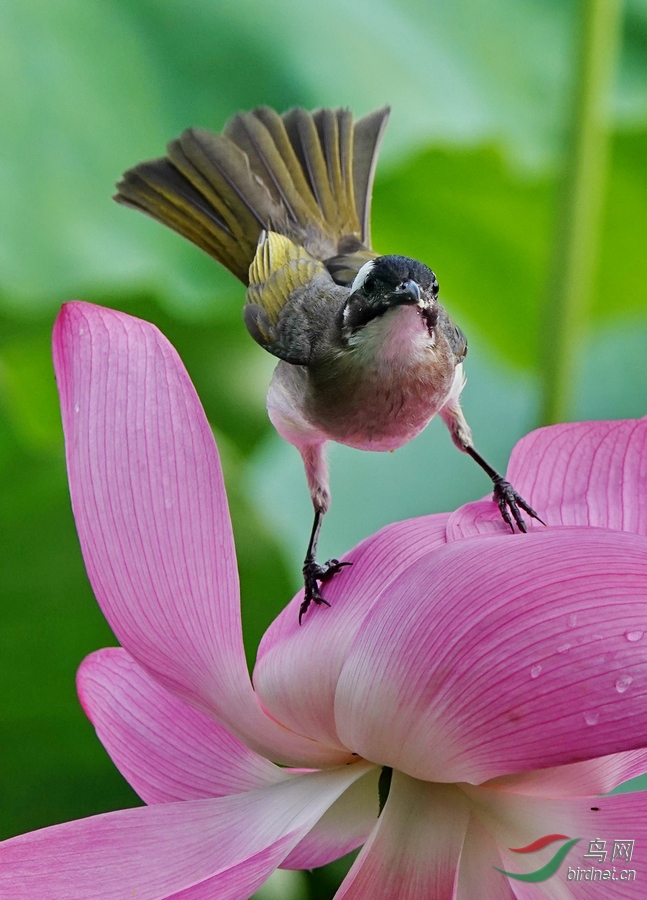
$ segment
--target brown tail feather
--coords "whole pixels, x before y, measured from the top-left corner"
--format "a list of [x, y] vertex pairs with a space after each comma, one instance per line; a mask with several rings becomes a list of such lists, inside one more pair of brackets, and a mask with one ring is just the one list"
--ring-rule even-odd
[[389, 107], [384, 107], [369, 114], [358, 121], [354, 127], [353, 172], [354, 192], [356, 208], [360, 223], [362, 239], [367, 246], [371, 247], [370, 223], [371, 197], [379, 147], [387, 124], [390, 111]]
[[352, 246], [366, 253], [369, 245], [370, 196], [379, 145], [388, 116], [388, 109], [379, 110], [354, 123], [350, 111], [323, 109], [312, 114], [297, 108], [281, 116], [265, 106], [232, 118], [221, 136], [201, 129], [189, 129], [167, 147], [168, 157], [141, 164], [126, 172], [117, 186], [116, 201], [141, 210], [185, 236], [223, 264], [246, 284], [261, 230], [274, 230], [306, 248], [315, 257], [325, 261]]
[[167, 159], [160, 159], [142, 164], [126, 173], [118, 185], [119, 193], [115, 199], [122, 204], [142, 211], [167, 225], [216, 258], [236, 274], [236, 259], [227, 246], [235, 243], [227, 225], [218, 215], [216, 210], [175, 168]]
[[[339, 221], [341, 209], [346, 199], [343, 190], [337, 197], [333, 193], [333, 183], [319, 132], [313, 116], [304, 110], [296, 108], [290, 111], [283, 117], [285, 126], [303, 171], [306, 175], [311, 190], [328, 228], [335, 235], [340, 235]], [[330, 119], [336, 120], [334, 111], [328, 109], [327, 124], [320, 117], [320, 123], [328, 125], [328, 132], [326, 136], [331, 144], [334, 138], [330, 132], [334, 127]], [[358, 231], [357, 217], [351, 225], [351, 231]], [[334, 169], [335, 160], [329, 159]]]
[[249, 113], [239, 113], [227, 123], [224, 133], [234, 141], [247, 155], [252, 170], [267, 186], [275, 202], [283, 205], [290, 220], [305, 230], [309, 223], [315, 223], [321, 228], [325, 227], [321, 212], [308, 186], [280, 116], [266, 106]]
[[321, 109], [313, 114], [313, 119], [317, 128], [319, 143], [323, 151], [336, 217], [336, 235], [360, 234], [360, 227], [355, 205], [352, 175], [353, 147], [353, 121], [351, 111], [342, 109], [337, 110]]

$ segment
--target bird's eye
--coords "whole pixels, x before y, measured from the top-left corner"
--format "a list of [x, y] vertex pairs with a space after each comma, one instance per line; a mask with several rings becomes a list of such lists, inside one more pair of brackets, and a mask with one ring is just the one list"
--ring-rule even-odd
[[376, 284], [376, 277], [370, 274], [365, 278], [363, 285], [364, 291], [369, 294], [374, 288]]

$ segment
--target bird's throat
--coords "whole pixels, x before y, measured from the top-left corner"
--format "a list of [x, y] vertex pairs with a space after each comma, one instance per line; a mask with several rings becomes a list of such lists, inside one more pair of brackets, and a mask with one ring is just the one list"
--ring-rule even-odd
[[394, 307], [370, 322], [364, 327], [354, 343], [354, 350], [363, 365], [373, 366], [379, 369], [404, 366], [408, 367], [423, 359], [434, 345], [434, 340], [419, 306], [404, 305]]

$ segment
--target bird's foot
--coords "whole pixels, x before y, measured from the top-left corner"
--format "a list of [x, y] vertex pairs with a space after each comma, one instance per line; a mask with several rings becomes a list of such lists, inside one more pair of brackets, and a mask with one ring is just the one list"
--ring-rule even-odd
[[498, 477], [494, 482], [493, 496], [499, 508], [501, 516], [514, 533], [513, 518], [520, 532], [526, 533], [527, 529], [519, 507], [531, 517], [545, 525], [543, 521], [535, 511], [525, 501], [508, 481]]
[[352, 565], [352, 562], [341, 562], [336, 559], [331, 559], [320, 566], [313, 558], [305, 562], [303, 569], [304, 584], [305, 588], [304, 597], [299, 609], [299, 625], [311, 602], [318, 604], [323, 604], [330, 607], [330, 603], [321, 595], [319, 583], [323, 584], [333, 578], [343, 567]]

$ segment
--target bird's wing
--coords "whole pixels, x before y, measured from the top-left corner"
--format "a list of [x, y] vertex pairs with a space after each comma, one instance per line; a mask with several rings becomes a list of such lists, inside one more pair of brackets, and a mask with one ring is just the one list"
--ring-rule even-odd
[[[370, 250], [370, 200], [378, 150], [390, 110], [380, 109], [355, 122], [349, 110], [322, 109], [312, 113], [296, 108], [281, 116], [266, 106], [233, 117], [220, 135], [201, 129], [189, 129], [168, 145], [166, 157], [143, 163], [126, 172], [117, 186], [116, 201], [147, 213], [187, 237], [227, 267], [245, 284], [261, 230], [278, 232], [308, 251], [315, 259], [328, 260]], [[331, 263], [333, 275], [342, 268]]]
[[439, 316], [438, 325], [446, 335], [456, 360], [456, 363], [460, 363], [466, 357], [468, 348], [467, 338], [460, 328], [453, 321], [443, 306], [439, 304]]
[[346, 248], [342, 243], [341, 248], [342, 252], [337, 255], [325, 260], [325, 266], [333, 279], [338, 285], [350, 286], [363, 265], [367, 262], [378, 257], [378, 254], [360, 244], [354, 247], [348, 240]]
[[257, 250], [249, 271], [249, 283], [244, 314], [245, 323], [252, 337], [269, 352], [291, 364], [306, 365], [311, 362], [320, 334], [316, 324], [319, 316], [323, 322], [330, 321], [324, 309], [345, 291], [337, 287], [322, 262], [314, 258], [304, 247], [296, 245], [286, 237], [275, 232], [261, 232]]

